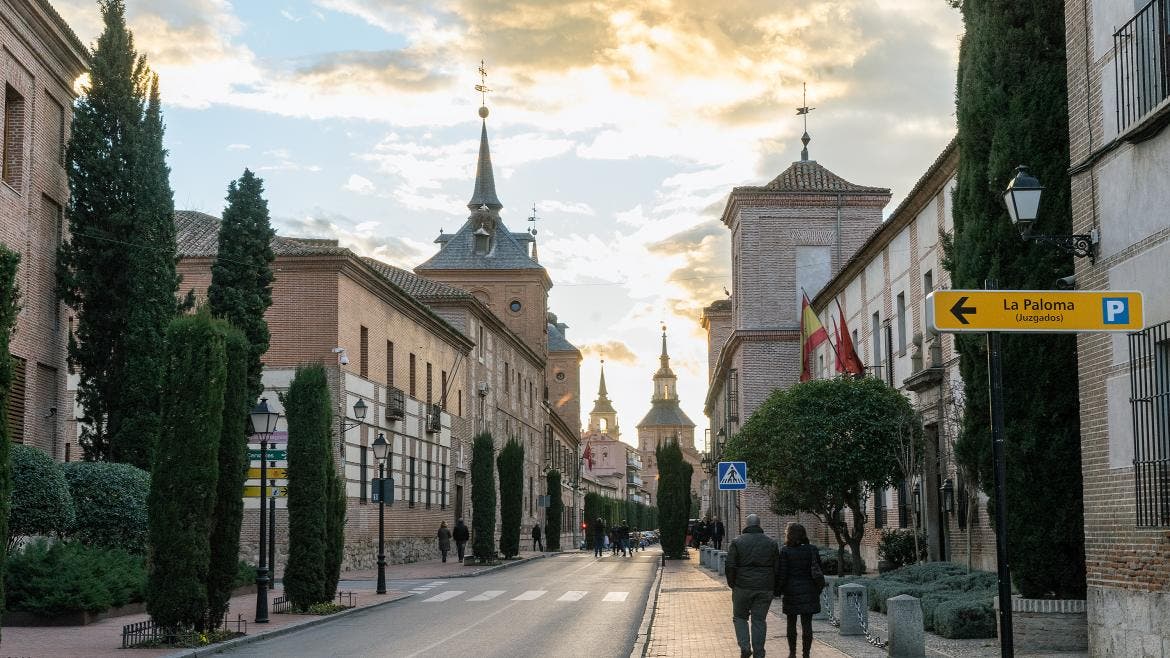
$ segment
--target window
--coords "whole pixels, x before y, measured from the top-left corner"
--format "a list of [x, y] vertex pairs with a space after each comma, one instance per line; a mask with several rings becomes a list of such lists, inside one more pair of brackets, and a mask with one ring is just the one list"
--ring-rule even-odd
[[6, 183], [19, 191], [23, 177], [25, 134], [25, 117], [26, 105], [24, 97], [10, 85], [5, 85], [5, 91], [2, 178]]
[[457, 392], [458, 416], [463, 417], [462, 404], [462, 391], [460, 388]]
[[359, 350], [359, 375], [364, 378], [368, 378], [369, 364], [369, 332], [367, 327], [361, 325], [360, 329]]
[[415, 506], [416, 496], [416, 458], [412, 455], [409, 459], [409, 494], [408, 505], [411, 509]]
[[911, 515], [913, 511], [913, 504], [910, 495], [910, 490], [906, 480], [901, 480], [898, 485], [898, 523], [900, 528], [908, 528], [911, 524]]
[[887, 384], [894, 387], [894, 374], [893, 347], [894, 343], [893, 328], [888, 321], [884, 324], [885, 342], [885, 367], [883, 373], [885, 377]]
[[566, 376], [564, 372], [560, 371], [555, 374], [555, 378], [558, 382], [562, 382], [565, 380]]
[[485, 332], [483, 325], [481, 324], [478, 329], [478, 333], [479, 339], [477, 344], [477, 348], [479, 356], [479, 359], [482, 363], [484, 356], [484, 350], [486, 349]]
[[510, 391], [511, 374], [510, 365], [505, 361], [504, 380], [504, 387], [506, 393]]
[[428, 510], [431, 508], [432, 500], [432, 484], [431, 480], [432, 476], [432, 468], [431, 470], [432, 462], [429, 460], [425, 460], [425, 491], [426, 495], [425, 502], [425, 506]]
[[447, 503], [447, 464], [441, 464], [440, 491], [440, 509], [446, 509]]
[[433, 401], [433, 395], [432, 391], [433, 387], [433, 373], [432, 364], [428, 362], [426, 365], [426, 403], [429, 407]]
[[734, 368], [729, 370], [727, 384], [727, 398], [726, 402], [727, 410], [727, 417], [729, 422], [739, 422], [738, 409], [739, 411], [739, 393], [738, 370]]
[[896, 308], [898, 351], [899, 356], [905, 355], [907, 347], [907, 328], [906, 307], [905, 292], [898, 294], [896, 298]]
[[1139, 527], [1170, 527], [1170, 417], [1170, 322], [1165, 322], [1129, 335], [1130, 376], [1132, 391], [1131, 403], [1134, 431], [1134, 466], [1136, 509], [1136, 522]]
[[387, 341], [386, 348], [386, 383], [387, 387], [394, 387], [394, 345], [393, 341]]
[[10, 440], [14, 443], [24, 443], [25, 437], [24, 433], [26, 404], [26, 361], [19, 357], [11, 356], [12, 370], [12, 378], [5, 401], [6, 406]]
[[447, 411], [447, 388], [448, 384], [447, 377], [447, 373], [444, 369], [441, 373], [440, 403], [442, 411]]
[[1170, 53], [1167, 48], [1167, 29], [1166, 16], [1170, 8], [1168, 0], [1153, 0], [1134, 4], [1142, 9], [1114, 34], [1114, 62], [1115, 70], [1117, 130], [1122, 133], [1157, 107], [1170, 93]]
[[409, 395], [413, 398], [417, 399], [416, 382], [416, 359], [415, 354], [411, 353], [409, 355]]
[[522, 303], [518, 300], [512, 300], [508, 308], [514, 313], [519, 313], [522, 308]]
[[874, 515], [873, 520], [875, 528], [883, 528], [887, 522], [886, 493], [885, 489], [874, 489], [873, 495], [874, 497]]
[[50, 94], [47, 91], [45, 95], [46, 101], [45, 106], [47, 109], [49, 125], [56, 124], [58, 129], [56, 149], [59, 164], [65, 165], [67, 140], [66, 139], [66, 115], [64, 106], [55, 98]]
[[368, 499], [367, 489], [368, 477], [368, 447], [363, 445], [359, 447], [360, 479], [360, 487], [359, 502], [363, 504], [367, 503]]
[[881, 325], [879, 312], [875, 312], [872, 317], [871, 338], [872, 343], [871, 356], [871, 364], [875, 367], [880, 367], [882, 360], [881, 337]]
[[529, 510], [529, 514], [532, 515], [534, 514], [534, 489], [533, 478], [530, 476], [528, 480], [528, 490]]

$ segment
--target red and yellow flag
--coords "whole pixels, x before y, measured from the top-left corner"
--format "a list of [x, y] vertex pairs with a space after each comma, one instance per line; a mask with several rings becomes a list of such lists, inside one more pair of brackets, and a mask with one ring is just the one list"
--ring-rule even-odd
[[828, 339], [827, 331], [820, 322], [818, 317], [812, 309], [807, 295], [802, 295], [802, 302], [801, 327], [802, 333], [802, 366], [800, 381], [808, 381], [812, 375], [812, 354], [819, 345]]

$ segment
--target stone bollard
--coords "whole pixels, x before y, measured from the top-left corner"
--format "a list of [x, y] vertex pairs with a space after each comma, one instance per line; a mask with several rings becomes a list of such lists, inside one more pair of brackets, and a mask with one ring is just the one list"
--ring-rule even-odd
[[860, 607], [862, 620], [868, 624], [868, 608], [867, 591], [864, 586], [856, 583], [850, 583], [837, 588], [837, 595], [836, 613], [840, 621], [839, 635], [864, 635], [865, 631], [859, 621], [855, 604]]
[[700, 550], [700, 565], [709, 568], [710, 564], [709, 560], [710, 558], [710, 547], [702, 547]]
[[888, 647], [888, 656], [902, 658], [919, 658], [925, 656], [925, 638], [923, 624], [923, 612], [920, 602], [917, 598], [904, 594], [887, 599]]
[[720, 575], [725, 575], [726, 557], [727, 554], [726, 551], [717, 551], [717, 573]]
[[821, 596], [821, 612], [814, 615], [812, 619], [819, 620], [828, 620], [830, 611], [836, 607], [836, 586], [837, 576], [825, 576], [826, 584]]

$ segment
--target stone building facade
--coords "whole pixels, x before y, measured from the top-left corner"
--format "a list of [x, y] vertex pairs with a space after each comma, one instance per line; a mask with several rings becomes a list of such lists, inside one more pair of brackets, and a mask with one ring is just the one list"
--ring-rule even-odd
[[[708, 392], [704, 405], [712, 438], [712, 462], [719, 462], [726, 439], [734, 434], [773, 390], [798, 382], [801, 362], [799, 316], [802, 290], [813, 296], [838, 272], [882, 222], [882, 211], [891, 198], [889, 189], [858, 185], [844, 180], [813, 160], [797, 161], [766, 185], [733, 188], [721, 219], [731, 232], [732, 289], [729, 309], [724, 299], [706, 308], [703, 323], [708, 332], [708, 342], [718, 353], [709, 355], [710, 368]], [[717, 492], [715, 478], [707, 479], [714, 514], [724, 519], [732, 536], [740, 530], [748, 513], [760, 514], [765, 531], [776, 536], [793, 517], [806, 524], [816, 541], [826, 542], [824, 530], [810, 514], [784, 518], [772, 513], [768, 494], [753, 483], [744, 492]]]
[[89, 51], [45, 0], [16, 0], [0, 4], [0, 74], [4, 90], [0, 163], [0, 244], [20, 255], [17, 284], [20, 296], [16, 330], [9, 348], [13, 361], [15, 378], [6, 400], [9, 425], [14, 442], [34, 446], [59, 460], [80, 459], [80, 451], [70, 437], [75, 435], [72, 399], [67, 390], [67, 342], [72, 319], [67, 308], [58, 301], [56, 290], [56, 253], [67, 232], [64, 210], [70, 198], [64, 157], [71, 122], [75, 80], [88, 69]]
[[954, 461], [953, 447], [961, 425], [964, 398], [953, 334], [934, 334], [926, 327], [925, 310], [926, 296], [934, 290], [949, 288], [949, 275], [943, 267], [939, 235], [953, 231], [951, 200], [959, 158], [956, 141], [951, 142], [876, 232], [812, 300], [812, 306], [829, 333], [830, 341], [822, 344], [813, 356], [813, 378], [837, 377], [835, 345], [841, 344], [837, 321], [844, 315], [845, 325], [868, 376], [879, 378], [902, 391], [922, 417], [925, 447], [920, 475], [903, 480], [896, 487], [871, 492], [868, 502], [869, 521], [861, 549], [868, 565], [877, 564], [877, 548], [883, 528], [918, 528], [926, 533], [929, 559], [970, 563], [974, 568], [992, 571], [996, 568], [994, 534], [986, 514], [986, 498], [968, 477], [961, 475]]
[[546, 369], [547, 392], [545, 398], [549, 411], [549, 424], [547, 429], [545, 466], [559, 470], [563, 489], [560, 493], [564, 507], [561, 547], [576, 547], [579, 543], [583, 501], [580, 479], [581, 435], [580, 408], [580, 366], [583, 354], [567, 338], [568, 325], [558, 320], [556, 314], [550, 312], [547, 317], [548, 348], [549, 354]]
[[1079, 334], [1078, 357], [1090, 654], [1096, 656], [1170, 656], [1170, 485], [1170, 319], [1167, 266], [1170, 261], [1170, 192], [1165, 175], [1170, 169], [1170, 90], [1165, 73], [1170, 54], [1166, 33], [1167, 1], [1075, 0], [1066, 3], [1072, 208], [1074, 233], [1096, 235], [1096, 257], [1076, 259], [1075, 287], [1090, 290], [1132, 290], [1144, 292], [1146, 330], [1132, 334]]

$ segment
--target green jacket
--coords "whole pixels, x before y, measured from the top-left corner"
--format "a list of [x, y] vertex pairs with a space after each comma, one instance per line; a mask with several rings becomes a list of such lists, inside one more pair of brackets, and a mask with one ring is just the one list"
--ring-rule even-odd
[[776, 542], [767, 536], [759, 526], [748, 526], [741, 535], [732, 541], [729, 546], [725, 564], [725, 573], [728, 584], [733, 588], [774, 591], [779, 565], [779, 549]]

